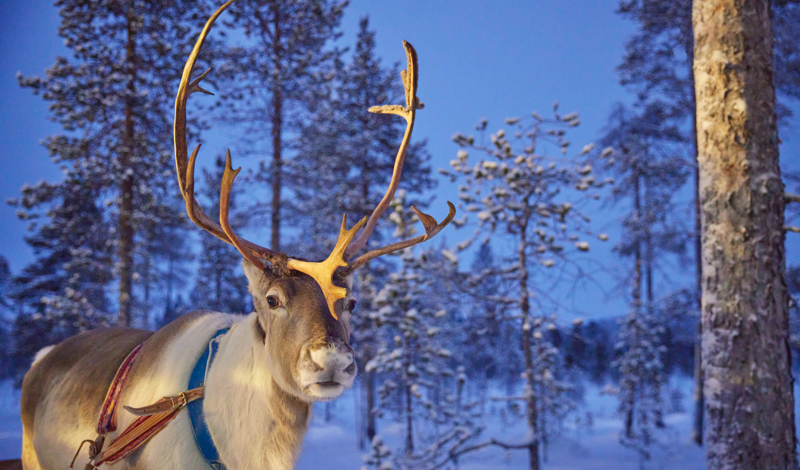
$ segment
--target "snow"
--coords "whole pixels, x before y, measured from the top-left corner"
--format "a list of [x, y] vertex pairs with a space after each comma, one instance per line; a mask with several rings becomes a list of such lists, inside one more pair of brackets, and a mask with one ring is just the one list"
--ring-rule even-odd
[[[612, 468], [616, 470], [635, 470], [640, 468], [637, 453], [618, 444], [622, 421], [616, 416], [617, 398], [603, 392], [604, 386], [586, 383], [584, 399], [580, 406], [565, 419], [560, 435], [551, 437], [547, 447], [547, 460], [542, 463], [543, 470], [598, 470]], [[358, 469], [362, 464], [362, 456], [370, 451], [368, 444], [362, 452], [359, 448], [356, 427], [356, 391], [350, 390], [330, 406], [331, 422], [325, 422], [325, 403], [316, 404], [297, 470], [340, 469]], [[691, 442], [692, 379], [672, 376], [669, 389], [678, 389], [682, 396], [682, 411], [666, 415], [667, 428], [657, 436], [658, 444], [654, 446], [652, 461], [645, 462], [644, 469], [663, 469], [699, 470], [705, 468], [705, 451]], [[19, 420], [19, 392], [14, 390], [8, 381], [0, 384], [0, 460], [19, 458], [21, 449], [21, 424]], [[497, 448], [489, 448], [462, 459], [459, 469], [466, 470], [513, 469], [523, 468], [527, 457], [525, 451], [507, 451]], [[491, 418], [484, 435], [516, 442], [524, 435], [524, 424], [521, 419], [514, 421], [500, 415], [504, 403], [491, 403], [486, 406]], [[403, 426], [386, 418], [378, 421], [379, 433], [396, 456], [403, 440]], [[800, 387], [795, 387], [795, 396], [800, 395]]]

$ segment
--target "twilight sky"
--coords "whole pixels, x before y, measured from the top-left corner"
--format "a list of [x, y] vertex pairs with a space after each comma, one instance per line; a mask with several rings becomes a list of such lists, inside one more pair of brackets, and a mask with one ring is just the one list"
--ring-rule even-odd
[[[400, 40], [406, 39], [416, 47], [420, 60], [419, 98], [427, 105], [416, 118], [415, 139], [427, 138], [434, 168], [446, 167], [458, 148], [449, 139], [455, 132], [471, 133], [479, 118], [487, 117], [492, 133], [501, 127], [504, 117], [523, 116], [535, 110], [546, 117], [555, 101], [559, 101], [563, 112], [579, 111], [583, 125], [570, 134], [574, 151], [598, 137], [613, 103], [632, 100], [619, 84], [614, 68], [621, 60], [624, 44], [634, 27], [614, 14], [617, 0], [524, 0], [496, 2], [473, 0], [426, 0], [382, 1], [352, 0], [343, 21], [344, 45], [353, 45], [359, 18], [369, 14], [371, 29], [377, 31], [377, 53], [387, 64], [404, 59]], [[59, 129], [47, 120], [47, 103], [18, 85], [14, 74], [42, 75], [58, 54], [68, 54], [57, 34], [59, 16], [51, 1], [29, 0], [22, 2], [0, 2], [0, 200], [16, 197], [22, 184], [61, 178], [58, 170], [38, 141]], [[15, 273], [31, 260], [32, 252], [24, 242], [25, 225], [16, 219], [13, 209], [0, 204], [0, 253], [8, 259]], [[593, 242], [593, 256], [604, 264], [616, 262], [610, 252], [617, 232], [613, 212], [597, 216], [592, 228], [597, 232], [606, 231], [613, 237], [607, 244]], [[782, 159], [796, 158], [800, 144], [796, 118], [783, 134]], [[456, 187], [441, 181], [431, 213], [438, 218], [444, 216], [443, 199], [456, 199]], [[208, 159], [234, 143], [215, 133], [207, 137], [203, 155]], [[583, 293], [574, 303], [583, 304], [590, 298], [603, 302], [600, 290]], [[603, 304], [590, 302], [604, 314], [622, 306], [618, 301]], [[800, 235], [790, 235], [790, 263], [798, 261], [792, 240]], [[454, 243], [467, 235], [454, 231], [447, 239]], [[583, 306], [573, 314], [590, 314]], [[249, 165], [241, 158], [235, 164]]]

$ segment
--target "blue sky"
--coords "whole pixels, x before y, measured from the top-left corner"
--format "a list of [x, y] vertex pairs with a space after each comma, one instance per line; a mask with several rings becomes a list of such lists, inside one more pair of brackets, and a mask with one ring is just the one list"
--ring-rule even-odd
[[[535, 109], [546, 116], [555, 101], [559, 101], [563, 112], [579, 111], [583, 125], [570, 135], [574, 150], [597, 138], [613, 103], [632, 99], [619, 84], [614, 68], [620, 62], [625, 42], [634, 28], [615, 14], [617, 0], [549, 0], [492, 2], [475, 0], [428, 0], [382, 1], [354, 0], [345, 12], [343, 44], [353, 44], [360, 16], [370, 15], [370, 28], [377, 31], [378, 53], [387, 64], [404, 59], [400, 40], [407, 39], [417, 48], [420, 62], [420, 98], [427, 106], [419, 113], [414, 138], [427, 138], [434, 168], [447, 167], [457, 149], [450, 139], [455, 132], [470, 133], [480, 117], [489, 119], [489, 131], [496, 131], [505, 117], [526, 115]], [[47, 120], [47, 103], [18, 86], [15, 74], [42, 75], [58, 54], [68, 54], [57, 34], [59, 16], [51, 1], [29, 0], [22, 2], [0, 2], [0, 134], [0, 199], [16, 197], [22, 184], [61, 178], [58, 169], [51, 163], [39, 140], [59, 129]], [[0, 254], [8, 258], [15, 273], [31, 260], [32, 253], [23, 240], [25, 226], [15, 218], [13, 209], [3, 204], [0, 208]], [[204, 148], [204, 155], [217, 154], [227, 146], [236, 146], [213, 134]], [[608, 244], [595, 243], [595, 256], [604, 263], [614, 262]], [[612, 212], [597, 218], [595, 228], [614, 234]], [[442, 181], [437, 192], [439, 200], [456, 198], [456, 188]], [[614, 301], [599, 308], [608, 313], [621, 305]], [[601, 292], [583, 292], [587, 299], [602, 299]], [[798, 143], [784, 137], [784, 148], [798, 148]], [[459, 232], [448, 236], [448, 241], [459, 241]], [[437, 208], [434, 204], [432, 215], [442, 217]]]

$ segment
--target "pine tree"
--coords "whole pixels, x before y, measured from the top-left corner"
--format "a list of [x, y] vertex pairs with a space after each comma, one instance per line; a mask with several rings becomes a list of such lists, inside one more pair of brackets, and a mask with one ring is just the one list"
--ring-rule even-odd
[[618, 412], [623, 416], [624, 428], [620, 435], [620, 442], [625, 446], [635, 450], [640, 458], [640, 467], [643, 462], [650, 459], [652, 446], [656, 443], [655, 428], [664, 428], [662, 391], [666, 383], [662, 358], [665, 349], [660, 343], [664, 330], [662, 322], [651, 312], [643, 311], [640, 305], [631, 310], [620, 322], [621, 328], [617, 345], [619, 356], [612, 364], [620, 373]]
[[266, 1], [244, 0], [234, 4], [230, 10], [233, 20], [227, 25], [244, 33], [246, 42], [227, 51], [227, 64], [223, 68], [221, 95], [226, 102], [225, 119], [233, 123], [246, 124], [248, 132], [243, 141], [250, 144], [249, 152], [258, 151], [265, 142], [260, 141], [265, 124], [270, 131], [271, 161], [261, 160], [260, 167], [269, 169], [258, 176], [270, 186], [271, 249], [281, 251], [281, 225], [294, 211], [284, 210], [284, 167], [287, 161], [287, 134], [296, 129], [320, 86], [330, 79], [330, 71], [334, 60], [342, 53], [329, 44], [341, 35], [338, 30], [346, 3], [337, 3], [327, 0], [314, 0]]
[[[413, 456], [419, 432], [415, 427], [421, 426], [419, 420], [436, 420], [438, 401], [433, 399], [443, 379], [454, 375], [448, 363], [451, 353], [449, 349], [443, 346], [440, 337], [442, 333], [441, 325], [447, 312], [426, 292], [433, 280], [423, 275], [421, 270], [426, 258], [414, 254], [412, 248], [401, 251], [402, 267], [397, 271], [390, 273], [388, 281], [375, 297], [376, 321], [384, 331], [385, 340], [366, 367], [367, 371], [373, 371], [381, 374], [384, 383], [379, 389], [383, 409], [394, 408], [404, 418], [405, 436], [404, 454], [408, 459]], [[399, 189], [391, 207], [390, 219], [397, 225], [396, 238], [403, 240], [413, 237], [416, 233], [414, 226], [416, 215], [407, 207], [404, 192]]]
[[23, 197], [14, 203], [23, 208], [20, 214], [31, 223], [29, 227], [32, 233], [25, 240], [33, 249], [36, 260], [24, 268], [13, 280], [12, 298], [19, 307], [14, 324], [14, 374], [20, 381], [36, 351], [47, 345], [54, 344], [80, 331], [112, 322], [107, 292], [111, 278], [108, 267], [111, 263], [112, 249], [105, 236], [108, 231], [102, 209], [97, 206], [95, 193], [86, 181], [68, 178], [60, 184], [40, 183], [36, 186], [23, 188]]
[[383, 439], [378, 435], [371, 438], [371, 450], [370, 454], [363, 457], [364, 464], [361, 468], [361, 470], [368, 470], [373, 467], [376, 470], [394, 470], [395, 468], [392, 462], [392, 453], [389, 447], [385, 445]]
[[[578, 113], [560, 116], [555, 105], [553, 119], [544, 119], [534, 112], [531, 119], [510, 118], [505, 121], [512, 129], [509, 136], [503, 128], [490, 135], [490, 142], [484, 142], [483, 134], [488, 124], [484, 119], [476, 128], [482, 133], [477, 143], [475, 137], [456, 134], [453, 139], [461, 148], [457, 153], [457, 159], [451, 161], [452, 171], [439, 170], [461, 184], [459, 197], [462, 209], [476, 213], [479, 226], [475, 236], [460, 244], [458, 248], [465, 249], [478, 237], [485, 234], [489, 238], [504, 238], [517, 247], [514, 254], [504, 259], [502, 264], [491, 274], [514, 282], [515, 288], [507, 294], [485, 296], [504, 307], [504, 321], [518, 320], [518, 339], [520, 344], [524, 382], [522, 395], [506, 399], [524, 402], [529, 437], [523, 444], [509, 445], [493, 440], [488, 444], [528, 450], [530, 470], [540, 469], [541, 407], [536, 391], [542, 391], [538, 379], [532, 342], [534, 321], [538, 316], [532, 309], [530, 291], [539, 292], [541, 299], [548, 299], [546, 287], [534, 288], [547, 285], [545, 272], [561, 262], [560, 268], [567, 274], [581, 275], [581, 264], [568, 262], [575, 252], [589, 251], [589, 243], [578, 234], [591, 234], [587, 227], [589, 217], [579, 212], [577, 203], [598, 197], [590, 189], [604, 186], [607, 182], [597, 180], [587, 157], [592, 151], [593, 145], [586, 145], [575, 158], [548, 155], [548, 149], [554, 149], [563, 155], [567, 154], [570, 143], [565, 137], [567, 128], [579, 125]], [[468, 148], [484, 156], [473, 167], [468, 164]], [[567, 248], [567, 244], [574, 245], [574, 251]]]
[[[167, 224], [175, 212], [160, 209], [172, 203], [176, 188], [172, 173], [170, 129], [174, 88], [189, 50], [187, 19], [201, 17], [204, 2], [108, 0], [89, 2], [81, 0], [60, 0], [56, 2], [62, 18], [59, 34], [72, 52], [72, 58], [59, 57], [44, 77], [18, 77], [21, 86], [31, 89], [51, 103], [52, 118], [62, 126], [63, 133], [46, 138], [45, 144], [54, 162], [61, 166], [68, 180], [79, 179], [90, 186], [105, 223], [101, 236], [114, 246], [114, 276], [119, 286], [119, 306], [118, 325], [129, 325], [134, 317], [137, 248], [144, 242], [144, 236], [149, 226]], [[22, 212], [45, 207], [52, 201], [47, 195], [53, 188], [70, 183], [34, 186], [26, 195], [29, 203]], [[59, 229], [66, 231], [72, 229], [69, 220]]]
[[[365, 369], [380, 378], [378, 414], [392, 412], [402, 421], [405, 437], [404, 449], [393, 459], [400, 468], [438, 468], [457, 457], [459, 449], [481, 434], [481, 428], [476, 417], [476, 403], [467, 403], [466, 388], [467, 375], [450, 356], [457, 339], [454, 329], [443, 326], [454, 323], [454, 315], [444, 310], [442, 306], [455, 304], [449, 295], [456, 272], [453, 254], [443, 255], [440, 248], [417, 252], [409, 248], [399, 254], [402, 264], [389, 274], [387, 282], [374, 298], [370, 315], [380, 329], [375, 331], [381, 336], [373, 340], [376, 351]], [[399, 189], [391, 207], [390, 220], [396, 225], [395, 238], [406, 239], [415, 235], [416, 215], [408, 209], [405, 192]]]
[[619, 182], [614, 191], [615, 203], [626, 205], [623, 221], [623, 237], [614, 250], [621, 256], [632, 261], [624, 282], [632, 286], [630, 298], [631, 305], [628, 315], [623, 319], [617, 348], [622, 356], [614, 364], [620, 374], [619, 410], [623, 417], [624, 431], [620, 437], [622, 443], [637, 450], [644, 460], [650, 459], [648, 447], [655, 442], [653, 438], [655, 427], [663, 427], [661, 391], [665, 382], [662, 345], [666, 318], [659, 318], [661, 298], [656, 298], [655, 291], [665, 291], [671, 283], [660, 283], [655, 274], [671, 257], [683, 255], [685, 246], [690, 239], [690, 230], [683, 225], [684, 213], [677, 208], [675, 196], [685, 184], [688, 175], [680, 158], [673, 155], [677, 148], [660, 133], [664, 123], [652, 109], [648, 111], [646, 103], [637, 103], [641, 107], [634, 111], [619, 106], [614, 112], [604, 143], [617, 149], [609, 169]]
[[695, 45], [694, 65], [697, 96], [698, 155], [703, 235], [703, 364], [706, 388], [708, 463], [709, 469], [734, 469], [757, 468], [796, 469], [798, 465], [794, 415], [794, 400], [790, 367], [788, 297], [785, 278], [784, 188], [779, 162], [778, 135], [770, 2], [766, 0], [735, 2], [728, 0], [697, 0], [694, 5], [693, 18]]
[[[250, 296], [248, 292], [247, 281], [240, 266], [241, 257], [236, 248], [220, 241], [216, 237], [204, 232], [201, 242], [201, 249], [195, 285], [191, 295], [191, 300], [195, 307], [229, 313], [246, 313], [250, 311]], [[210, 204], [209, 214], [219, 214], [219, 191], [225, 166], [225, 160], [218, 156], [213, 171], [203, 170], [205, 184], [203, 194]], [[235, 210], [238, 193], [237, 188], [233, 187], [229, 205], [231, 212]], [[234, 230], [238, 224], [234, 222]]]
[[[500, 268], [494, 254], [491, 243], [481, 243], [478, 248], [470, 269], [470, 275], [465, 281], [465, 290], [470, 293], [469, 300], [463, 303], [467, 313], [463, 330], [464, 344], [472, 345], [464, 352], [467, 362], [476, 365], [469, 370], [471, 380], [480, 382], [503, 381], [510, 395], [524, 369], [521, 365], [525, 362], [520, 350], [508, 346], [517, 343], [517, 329], [505, 319], [503, 304], [497, 302], [497, 298], [507, 297], [517, 285], [497, 275]], [[495, 298], [487, 298], [486, 293], [492, 293]]]

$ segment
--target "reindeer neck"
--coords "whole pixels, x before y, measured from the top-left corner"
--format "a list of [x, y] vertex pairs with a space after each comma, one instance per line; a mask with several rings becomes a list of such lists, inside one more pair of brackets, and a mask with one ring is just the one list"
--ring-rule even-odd
[[222, 338], [216, 357], [208, 373], [203, 409], [210, 432], [221, 458], [228, 468], [234, 470], [286, 470], [291, 469], [299, 453], [310, 415], [310, 405], [287, 393], [279, 387], [267, 368], [264, 348], [255, 334], [255, 312], [237, 324]]

